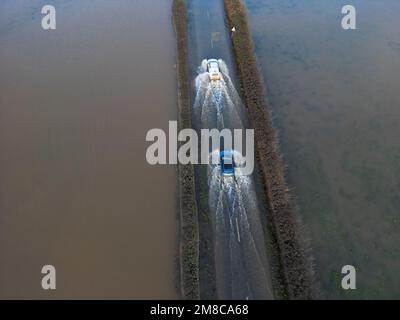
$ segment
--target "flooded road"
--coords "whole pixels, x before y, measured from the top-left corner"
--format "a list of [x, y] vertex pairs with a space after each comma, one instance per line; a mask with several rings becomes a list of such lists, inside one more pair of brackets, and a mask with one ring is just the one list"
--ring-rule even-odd
[[234, 71], [230, 37], [225, 24], [224, 7], [223, 1], [218, 0], [216, 1], [208, 0], [202, 1], [196, 0], [192, 0], [187, 2], [188, 11], [189, 45], [191, 49], [189, 57], [191, 72], [194, 77], [197, 76], [197, 68], [203, 59], [215, 58], [224, 60], [234, 82], [235, 80]]
[[[147, 130], [154, 128], [167, 129], [168, 121], [176, 119], [175, 41], [171, 21], [171, 1], [123, 0], [111, 1], [51, 0], [57, 11], [57, 30], [46, 32], [41, 29], [41, 8], [48, 1], [2, 0], [0, 6], [0, 298], [176, 298], [177, 241], [176, 172], [173, 166], [151, 167], [145, 160]], [[57, 289], [52, 292], [41, 290], [41, 267], [47, 264], [55, 265], [57, 272]]]
[[[211, 165], [207, 167], [199, 165], [196, 169], [197, 177], [198, 199], [200, 215], [199, 221], [200, 239], [200, 286], [202, 298], [237, 299], [273, 299], [269, 267], [266, 252], [264, 235], [261, 223], [261, 212], [252, 176], [221, 177], [221, 166]], [[193, 126], [197, 129], [246, 129], [248, 124], [244, 106], [237, 91], [231, 46], [230, 35], [225, 24], [225, 17], [223, 1], [193, 1], [188, 2], [189, 30], [189, 56], [193, 93]], [[213, 82], [209, 80], [206, 59], [217, 59], [221, 77]], [[208, 287], [210, 282], [215, 283], [215, 296], [210, 295]], [[217, 159], [220, 150], [209, 150], [217, 153]]]
[[[315, 258], [315, 265], [325, 296], [329, 298], [400, 298], [400, 277], [398, 271], [400, 267], [400, 146], [399, 142], [400, 104], [399, 86], [400, 80], [400, 3], [396, 0], [375, 1], [369, 0], [355, 0], [350, 3], [357, 8], [357, 31], [344, 31], [341, 27], [341, 8], [349, 2], [335, 0], [247, 0], [257, 55], [262, 67], [268, 90], [268, 99], [274, 115], [285, 160], [288, 165], [288, 180], [298, 200], [301, 215], [309, 232]], [[341, 290], [341, 269], [346, 264], [354, 265], [357, 271], [357, 290]]]

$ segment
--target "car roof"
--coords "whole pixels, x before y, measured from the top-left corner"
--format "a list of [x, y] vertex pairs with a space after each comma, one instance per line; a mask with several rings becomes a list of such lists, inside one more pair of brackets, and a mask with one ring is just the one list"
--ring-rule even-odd
[[233, 151], [231, 150], [222, 150], [220, 153], [221, 156], [224, 157], [226, 156], [231, 157], [233, 156]]

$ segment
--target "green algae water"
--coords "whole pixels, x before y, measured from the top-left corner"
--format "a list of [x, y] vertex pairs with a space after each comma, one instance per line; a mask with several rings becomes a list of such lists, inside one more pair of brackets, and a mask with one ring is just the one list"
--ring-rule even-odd
[[[299, 213], [302, 218], [311, 241], [317, 274], [320, 281], [323, 295], [328, 298], [368, 298], [373, 299], [400, 298], [400, 173], [400, 87], [400, 4], [397, 0], [374, 1], [351, 1], [357, 10], [357, 30], [344, 31], [341, 26], [341, 8], [348, 3], [344, 1], [288, 0], [246, 0], [257, 54], [267, 87], [269, 104], [272, 110], [285, 162], [288, 166], [287, 178], [299, 205]], [[349, 264], [357, 269], [357, 289], [344, 291], [341, 287], [342, 267]]]

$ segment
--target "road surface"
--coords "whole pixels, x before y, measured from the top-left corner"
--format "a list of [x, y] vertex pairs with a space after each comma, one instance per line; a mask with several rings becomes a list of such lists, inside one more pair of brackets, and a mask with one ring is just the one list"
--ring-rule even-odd
[[[208, 196], [209, 208], [213, 229], [217, 295], [221, 299], [272, 299], [273, 295], [263, 233], [260, 218], [260, 212], [252, 175], [226, 178], [221, 177], [219, 166], [209, 165], [207, 181], [209, 192]], [[210, 129], [215, 128], [243, 129], [247, 128], [247, 121], [244, 107], [237, 92], [230, 38], [230, 34], [225, 24], [225, 17], [223, 1], [207, 0], [193, 0], [188, 2], [189, 32], [189, 53], [190, 75], [193, 80], [193, 124], [196, 129], [206, 128]], [[203, 60], [212, 58], [221, 59], [223, 78], [216, 82], [210, 82], [205, 72]]]

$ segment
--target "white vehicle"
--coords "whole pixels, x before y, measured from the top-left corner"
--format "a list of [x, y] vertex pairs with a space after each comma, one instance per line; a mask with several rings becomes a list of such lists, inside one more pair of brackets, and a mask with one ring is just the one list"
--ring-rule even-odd
[[219, 67], [218, 60], [216, 59], [209, 59], [207, 62], [207, 71], [209, 75], [210, 80], [213, 81], [220, 80], [221, 76]]

